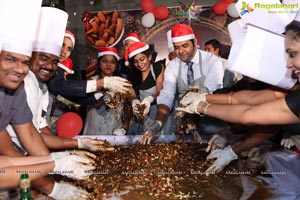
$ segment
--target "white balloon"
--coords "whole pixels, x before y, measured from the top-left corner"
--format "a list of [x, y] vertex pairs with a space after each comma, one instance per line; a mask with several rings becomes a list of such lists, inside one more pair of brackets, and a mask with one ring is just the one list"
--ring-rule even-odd
[[147, 13], [142, 17], [142, 25], [147, 28], [149, 28], [153, 26], [155, 22], [155, 18], [153, 14], [154, 13], [149, 13], [151, 12]]
[[228, 15], [234, 18], [236, 18], [240, 16], [238, 11], [237, 10], [235, 6], [236, 3], [232, 3], [228, 5], [227, 10]]

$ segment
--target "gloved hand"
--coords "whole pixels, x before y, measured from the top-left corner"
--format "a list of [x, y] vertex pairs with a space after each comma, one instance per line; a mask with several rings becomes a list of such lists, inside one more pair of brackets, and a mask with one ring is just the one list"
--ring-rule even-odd
[[287, 148], [289, 149], [295, 145], [292, 139], [290, 138], [284, 138], [282, 139], [280, 144], [286, 148]]
[[132, 85], [125, 79], [120, 77], [114, 76], [109, 77], [105, 76], [103, 80], [104, 80], [104, 88], [110, 90], [114, 92], [125, 93], [129, 92]]
[[109, 145], [106, 144], [108, 143], [102, 140], [98, 140], [87, 138], [79, 138], [78, 140], [77, 138], [78, 144], [78, 148], [80, 149], [84, 149], [95, 152], [99, 151], [103, 152], [108, 151], [114, 151], [115, 149], [115, 148]]
[[154, 120], [145, 130], [144, 136], [143, 134], [139, 140], [140, 143], [143, 144], [150, 144], [153, 139], [159, 135], [162, 125], [162, 123], [160, 121], [156, 120]]
[[231, 147], [232, 146], [228, 146], [223, 149], [224, 150], [218, 149], [217, 149], [211, 152], [207, 157], [207, 159], [214, 159], [216, 158], [215, 162], [206, 170], [206, 174], [208, 175], [212, 173], [218, 173], [224, 169], [230, 162], [238, 158], [238, 157], [233, 151]]
[[48, 196], [56, 200], [75, 200], [80, 199], [84, 200], [88, 198], [88, 192], [79, 187], [77, 187], [67, 182], [56, 182], [55, 181], [54, 186], [52, 191]]
[[212, 137], [208, 142], [208, 146], [206, 150], [206, 152], [210, 152], [215, 150], [218, 149], [223, 149], [225, 146], [227, 142], [227, 139], [224, 137], [218, 134], [213, 135]]
[[112, 109], [114, 108], [112, 106], [111, 103], [114, 99], [115, 97], [115, 92], [111, 91], [107, 91], [104, 95], [103, 98], [105, 105]]
[[145, 104], [146, 107], [145, 108], [143, 114], [143, 116], [145, 116], [149, 113], [151, 105], [152, 101], [153, 103], [154, 98], [151, 96], [146, 96], [148, 97], [144, 98], [142, 102], [141, 103], [141, 104]]
[[120, 129], [116, 129], [113, 131], [113, 135], [122, 136], [120, 135], [125, 135], [126, 134], [126, 130], [123, 128], [118, 128]]
[[81, 179], [88, 179], [91, 173], [89, 172], [95, 169], [95, 166], [91, 165], [94, 163], [91, 159], [84, 157], [76, 155], [69, 155], [55, 160], [54, 159], [55, 165], [53, 172], [55, 174], [59, 174], [64, 175], [70, 178]]
[[132, 104], [133, 114], [138, 117], [139, 113], [139, 111], [137, 105], [139, 105], [141, 103], [140, 100], [136, 99], [133, 99], [131, 103]]
[[189, 105], [192, 104], [197, 104], [197, 105], [201, 102], [206, 102], [206, 97], [207, 93], [191, 92], [189, 92], [181, 99], [180, 104], [181, 105], [184, 107]]
[[92, 159], [95, 159], [96, 157], [97, 156], [92, 153], [85, 151], [77, 150], [73, 150], [71, 151], [55, 152], [54, 152], [50, 154], [51, 156], [51, 161], [66, 157], [67, 156], [72, 155], [76, 155], [81, 156], [86, 158], [91, 159], [92, 162], [94, 161]]

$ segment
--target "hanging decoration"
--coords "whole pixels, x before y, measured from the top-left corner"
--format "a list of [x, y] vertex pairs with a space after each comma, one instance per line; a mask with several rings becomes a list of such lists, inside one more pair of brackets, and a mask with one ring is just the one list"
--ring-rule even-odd
[[237, 3], [232, 3], [228, 5], [227, 10], [228, 15], [232, 17], [232, 18], [236, 18], [240, 16], [238, 11], [235, 6], [236, 4]]
[[149, 28], [153, 26], [155, 22], [155, 18], [153, 14], [154, 13], [148, 12], [150, 13], [146, 13], [142, 18], [142, 25], [147, 28]]
[[149, 13], [147, 12], [152, 12], [155, 6], [153, 0], [141, 0], [141, 8], [143, 11]]
[[153, 10], [153, 13], [155, 17], [156, 18], [162, 20], [166, 19], [168, 17], [169, 13], [169, 11], [167, 7], [162, 5], [158, 5], [160, 6], [156, 6]]
[[212, 8], [214, 13], [220, 15], [225, 14], [227, 10], [228, 5], [229, 4], [224, 1], [221, 1], [216, 3], [212, 6], [214, 7]]
[[200, 6], [196, 6], [195, 4], [195, 0], [192, 1], [189, 6], [187, 6], [179, 0], [177, 0], [181, 8], [181, 11], [176, 13], [177, 15], [181, 17], [178, 22], [178, 23], [182, 23], [187, 20], [189, 25], [191, 25], [191, 20], [194, 20], [200, 22], [200, 21], [197, 16], [199, 14], [208, 9], [204, 9]]

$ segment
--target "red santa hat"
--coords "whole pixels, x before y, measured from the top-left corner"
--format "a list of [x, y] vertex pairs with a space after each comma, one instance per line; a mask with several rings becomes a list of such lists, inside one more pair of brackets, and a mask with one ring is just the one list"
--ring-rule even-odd
[[129, 33], [126, 35], [124, 40], [123, 41], [123, 45], [125, 45], [125, 42], [128, 40], [132, 40], [136, 42], [140, 42], [141, 40], [139, 36], [136, 32], [132, 32], [130, 33]]
[[195, 35], [191, 27], [192, 26], [190, 26], [186, 24], [177, 24], [172, 27], [171, 32], [172, 41], [175, 42], [180, 42], [190, 40], [195, 38]]
[[74, 74], [73, 65], [73, 63], [71, 59], [69, 58], [64, 61], [59, 63], [58, 62], [58, 67], [62, 68], [63, 69], [70, 74]]
[[120, 59], [117, 53], [117, 49], [114, 47], [99, 47], [98, 52], [98, 58], [101, 57], [105, 55], [111, 55], [115, 56], [118, 61]]
[[134, 43], [128, 47], [125, 53], [124, 57], [126, 61], [125, 64], [127, 67], [129, 64], [129, 59], [130, 59], [136, 55], [140, 53], [145, 51], [145, 50], [149, 49], [149, 45], [147, 43], [143, 42], [136, 42]]
[[66, 29], [64, 37], [67, 37], [72, 41], [73, 45], [73, 49], [75, 45], [75, 36], [71, 31], [67, 30]]

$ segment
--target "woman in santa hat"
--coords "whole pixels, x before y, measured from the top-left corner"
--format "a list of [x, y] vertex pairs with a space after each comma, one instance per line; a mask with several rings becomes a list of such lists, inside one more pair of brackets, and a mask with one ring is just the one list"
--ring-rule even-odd
[[[128, 127], [127, 121], [122, 119], [124, 113], [124, 104], [126, 100], [121, 93], [117, 93], [110, 91], [105, 91], [98, 104], [92, 105], [88, 107], [88, 111], [85, 122], [83, 134], [86, 135], [122, 135], [126, 134], [126, 130]], [[118, 55], [115, 47], [100, 47], [98, 51], [97, 74], [91, 78], [96, 80], [103, 79], [107, 77], [118, 76], [122, 76], [117, 67], [119, 59], [120, 59]]]
[[[135, 42], [128, 47], [125, 53], [125, 58], [128, 65], [130, 63], [128, 78], [128, 80], [132, 83], [134, 91], [132, 97], [133, 98], [132, 103], [133, 112], [137, 119], [143, 122], [146, 122], [142, 119], [154, 120], [156, 115], [157, 107], [156, 102], [156, 98], [163, 86], [163, 82], [164, 66], [160, 62], [152, 63], [152, 52], [147, 43], [143, 42]], [[138, 108], [144, 106], [144, 108], [142, 111]], [[139, 134], [138, 132], [134, 134]]]

